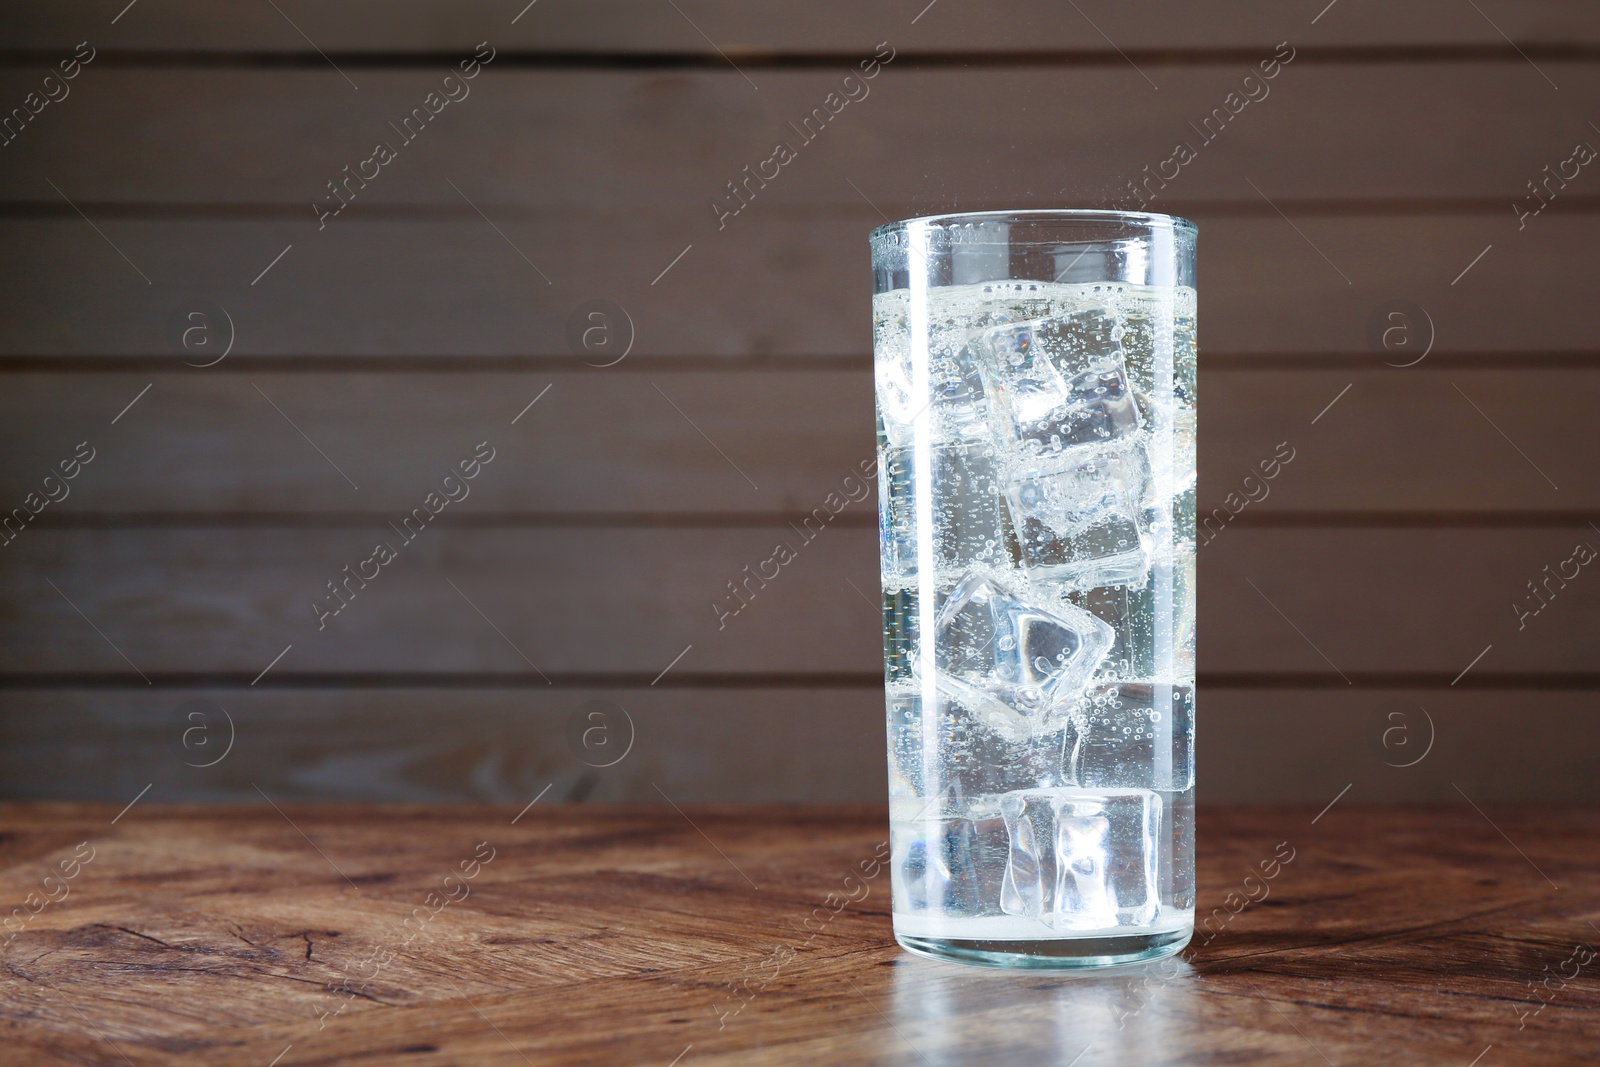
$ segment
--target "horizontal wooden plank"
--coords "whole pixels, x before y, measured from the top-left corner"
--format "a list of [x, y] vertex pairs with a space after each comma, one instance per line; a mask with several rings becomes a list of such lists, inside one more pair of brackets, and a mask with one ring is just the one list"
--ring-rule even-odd
[[1115, 52], [1106, 35], [1123, 49], [1213, 47], [1274, 43], [1287, 37], [1329, 44], [1458, 43], [1504, 44], [1496, 26], [1519, 41], [1600, 41], [1600, 21], [1582, 0], [1546, 0], [1536, 5], [1491, 4], [1492, 21], [1442, 0], [1393, 5], [1373, 0], [1346, 0], [1324, 16], [1318, 3], [1281, 4], [1258, 0], [1232, 4], [1223, 19], [1176, 0], [1145, 4], [1134, 10], [1110, 0], [1081, 0], [1082, 15], [1038, 0], [970, 8], [947, 4], [924, 11], [922, 3], [823, 1], [799, 10], [782, 5], [703, 0], [682, 5], [683, 13], [643, 0], [622, 0], [531, 6], [476, 0], [347, 1], [336, 5], [290, 0], [260, 9], [221, 9], [197, 0], [142, 5], [118, 17], [127, 0], [83, 0], [69, 5], [13, 5], [0, 23], [0, 35], [11, 48], [67, 47], [94, 33], [123, 48], [311, 52], [298, 27], [323, 50], [373, 52], [468, 47], [487, 37], [503, 47], [544, 51], [579, 50], [639, 53], [686, 51], [705, 54], [854, 48], [888, 37], [908, 49], [1004, 49], [1050, 47]]
[[1484, 803], [1590, 802], [1593, 778], [1585, 770], [1600, 752], [1592, 693], [1490, 693], [1448, 689], [1308, 693], [1286, 690], [1242, 691], [1202, 685], [1199, 694], [1197, 794], [1203, 803], [1313, 803], [1319, 810], [1351, 786], [1339, 803], [1357, 805], [1398, 802], [1460, 805], [1462, 792]]
[[[311, 220], [316, 203], [332, 210], [354, 200], [335, 226], [382, 206], [426, 206], [478, 220], [463, 194], [499, 221], [559, 206], [605, 211], [619, 204], [686, 212], [716, 226], [712, 203], [741, 208], [726, 183], [748, 181], [749, 207], [726, 223], [735, 229], [781, 205], [863, 205], [863, 195], [896, 217], [965, 206], [1138, 205], [1128, 183], [1148, 178], [1154, 208], [1200, 210], [1213, 203], [1273, 214], [1250, 183], [1287, 208], [1310, 200], [1418, 201], [1480, 198], [1479, 210], [1507, 216], [1518, 197], [1538, 206], [1527, 187], [1593, 135], [1582, 102], [1600, 92], [1600, 65], [1549, 61], [1540, 65], [1561, 93], [1523, 62], [1364, 67], [1285, 65], [1275, 78], [1246, 87], [1259, 98], [1232, 117], [1223, 103], [1254, 65], [1163, 68], [1156, 93], [1125, 66], [1076, 70], [920, 70], [887, 66], [871, 81], [847, 87], [858, 98], [821, 122], [811, 115], [840, 84], [841, 71], [763, 71], [757, 93], [732, 69], [662, 73], [490, 69], [450, 91], [460, 97], [414, 133], [397, 128], [441, 82], [440, 71], [363, 71], [360, 93], [335, 92], [332, 70], [124, 70], [89, 67], [7, 145], [0, 199], [70, 211], [49, 182], [77, 201], [98, 205], [284, 205]], [[40, 80], [32, 70], [0, 73], [0, 99], [21, 100]], [[1600, 192], [1581, 174], [1555, 196], [1554, 212]], [[753, 179], [781, 141], [797, 156]], [[363, 165], [381, 142], [397, 153], [385, 166]], [[1197, 155], [1181, 167], [1166, 163], [1181, 143]], [[327, 184], [350, 180], [337, 196]]]
[[[145, 378], [128, 376], [12, 375], [0, 397], [0, 453], [8, 458], [0, 499], [20, 499], [86, 436], [101, 447], [62, 509], [232, 511], [405, 513], [483, 439], [499, 448], [494, 463], [470, 484], [460, 514], [557, 512], [806, 514], [847, 479], [872, 498], [862, 510], [875, 515], [876, 487], [862, 481], [861, 463], [875, 463], [871, 371], [726, 375], [717, 373], [619, 374], [612, 368], [519, 375], [217, 374], [218, 368]], [[109, 420], [148, 384], [153, 387], [114, 428]]]
[[[864, 203], [858, 211], [754, 213], [719, 235], [708, 213], [676, 222], [659, 214], [563, 215], [495, 228], [483, 221], [363, 222], [358, 215], [318, 233], [314, 223], [106, 221], [100, 234], [80, 219], [0, 222], [0, 246], [13, 261], [29, 263], [0, 293], [0, 351], [9, 354], [153, 355], [177, 352], [173, 324], [200, 297], [231, 314], [239, 354], [493, 355], [566, 353], [568, 323], [588, 300], [608, 298], [629, 312], [639, 355], [829, 355], [862, 353], [871, 342], [866, 234], [880, 219]], [[1502, 221], [1470, 217], [1306, 219], [1200, 219], [1200, 333], [1203, 347], [1230, 352], [1364, 352], [1370, 320], [1393, 299], [1414, 299], [1430, 313], [1441, 351], [1593, 350], [1584, 265], [1600, 237], [1600, 218], [1583, 216], [1519, 233], [1509, 210]]]
[[[219, 674], [249, 680], [293, 644], [274, 672], [459, 672], [651, 678], [661, 670], [871, 678], [881, 667], [875, 528], [829, 526], [806, 543], [794, 529], [526, 530], [427, 529], [410, 544], [376, 522], [371, 530], [28, 530], [4, 550], [0, 599], [6, 606], [0, 672], [126, 672]], [[1221, 674], [1293, 672], [1331, 680], [1353, 674], [1423, 672], [1441, 685], [1470, 667], [1491, 673], [1591, 671], [1600, 624], [1600, 585], [1569, 561], [1578, 543], [1600, 544], [1595, 529], [1253, 530], [1227, 527], [1200, 551], [1200, 669]], [[313, 603], [347, 564], [354, 569], [382, 538], [400, 554], [321, 630]], [[741, 607], [728, 586], [772, 556], [781, 541], [798, 555]], [[1564, 587], [1553, 577], [1542, 608], [1527, 586], [1561, 570], [1578, 573]]]
[[[97, 624], [122, 614], [106, 633], [142, 671], [263, 669], [289, 644], [296, 646], [275, 670], [451, 669], [568, 672], [754, 671], [803, 672], [881, 669], [875, 529], [825, 527], [809, 544], [790, 528], [726, 530], [425, 530], [408, 544], [381, 520], [364, 530], [236, 531], [26, 531], [4, 551], [14, 555], [0, 574], [0, 599], [17, 608], [15, 640], [0, 657], [0, 671], [42, 669], [72, 661], [74, 670], [129, 666], [89, 628], [91, 646], [47, 648], [84, 622], [46, 580], [50, 578]], [[380, 540], [396, 548], [399, 557], [321, 630], [313, 600], [331, 595], [326, 584], [371, 556]], [[779, 541], [791, 543], [800, 555], [774, 581], [722, 627], [712, 604], [740, 607], [728, 585], [771, 557]], [[846, 508], [869, 512], [876, 504], [870, 499]]]
[[[667, 689], [278, 692], [239, 688], [174, 692], [139, 689], [11, 693], [0, 721], [0, 795], [7, 799], [77, 798], [123, 803], [151, 784], [151, 802], [258, 802], [257, 784], [280, 802], [525, 803], [549, 786], [545, 801], [659, 803], [658, 787], [679, 803], [831, 802], [880, 803], [886, 792], [882, 692], [874, 689], [680, 691]], [[1460, 803], [1452, 782], [1483, 803], [1584, 801], [1590, 798], [1597, 747], [1592, 696], [1585, 693], [1504, 694], [1453, 690], [1381, 690], [1360, 692], [1246, 691], [1204, 686], [1199, 700], [1199, 795], [1204, 803], [1326, 803], [1349, 784], [1348, 803]]]
[[688, 691], [646, 688], [632, 690], [478, 691], [456, 695], [403, 690], [279, 693], [234, 689], [179, 694], [143, 691], [14, 694], [0, 720], [0, 788], [7, 799], [68, 797], [128, 800], [150, 783], [152, 801], [259, 802], [258, 785], [279, 802], [487, 802], [524, 804], [550, 789], [543, 802], [661, 802], [658, 788], [678, 803], [791, 802], [821, 799], [881, 803], [887, 794], [882, 693], [858, 689]]
[[[1205, 512], [1224, 504], [1255, 520], [1282, 512], [1495, 512], [1510, 518], [1537, 513], [1600, 507], [1600, 481], [1585, 458], [1596, 441], [1583, 414], [1600, 402], [1600, 376], [1588, 369], [1474, 370], [1420, 363], [1411, 367], [1382, 366], [1383, 360], [1401, 364], [1421, 354], [1373, 353], [1367, 369], [1202, 371], [1200, 502]], [[1280, 444], [1287, 443], [1295, 458], [1273, 479], [1263, 479]]]
[[[1571, 563], [1577, 545], [1600, 547], [1600, 535], [1592, 526], [1575, 524], [1571, 530], [1240, 530], [1237, 541], [1228, 529], [1200, 550], [1200, 601], [1211, 626], [1198, 634], [1200, 667], [1208, 671], [1309, 671], [1314, 672], [1433, 671], [1456, 680], [1472, 671], [1537, 671], [1586, 670], [1593, 661], [1600, 610], [1600, 583], [1585, 583], [1582, 563]], [[1557, 576], [1544, 592], [1543, 582], [1561, 569], [1578, 577], [1565, 585]], [[1537, 599], [1528, 583], [1542, 583]]]
[[[451, 522], [552, 522], [555, 514], [644, 522], [740, 515], [790, 518], [807, 513], [874, 456], [871, 371], [862, 360], [857, 370], [746, 372], [656, 371], [643, 358], [611, 368], [502, 374], [232, 373], [231, 364], [153, 375], [34, 373], [6, 375], [0, 397], [0, 499], [16, 507], [81, 440], [93, 441], [97, 457], [43, 523], [154, 522], [177, 513], [294, 524], [296, 515], [329, 518], [404, 511], [482, 438], [507, 445]], [[1246, 525], [1286, 513], [1370, 513], [1497, 514], [1507, 523], [1600, 508], [1600, 473], [1588, 459], [1597, 444], [1588, 414], [1600, 406], [1600, 375], [1573, 367], [1471, 370], [1424, 361], [1410, 369], [1382, 365], [1378, 354], [1337, 370], [1202, 370], [1201, 503], [1207, 512], [1232, 495]], [[1295, 458], [1272, 480], [1260, 476], [1285, 442]], [[147, 384], [152, 387], [114, 427], [109, 423]], [[871, 523], [874, 503], [848, 521]]]

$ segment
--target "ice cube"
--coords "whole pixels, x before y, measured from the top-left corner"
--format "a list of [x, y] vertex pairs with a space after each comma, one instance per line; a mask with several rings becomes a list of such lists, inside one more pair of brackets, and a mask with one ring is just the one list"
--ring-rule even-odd
[[885, 573], [911, 577], [918, 571], [917, 517], [921, 493], [928, 494], [932, 521], [933, 557], [936, 568], [967, 567], [974, 563], [1006, 566], [1011, 556], [1002, 502], [999, 466], [993, 453], [984, 443], [958, 441], [933, 447], [929, 454], [927, 486], [918, 484], [914, 449], [888, 446], [881, 457], [880, 496], [881, 557]]
[[1134, 788], [1181, 792], [1194, 785], [1192, 752], [1194, 723], [1194, 699], [1193, 686], [1141, 681], [1124, 681], [1090, 688], [1075, 717], [1075, 732], [1070, 779], [1082, 788]]
[[882, 433], [892, 444], [909, 445], [913, 432], [912, 421], [926, 404], [926, 399], [918, 397], [914, 391], [909, 332], [906, 321], [907, 299], [896, 292], [874, 298], [874, 362], [877, 405]]
[[1185, 545], [1164, 558], [1158, 553], [1152, 563], [1148, 580], [1138, 585], [1106, 586], [1068, 591], [1067, 600], [1101, 619], [1111, 627], [1116, 638], [1100, 669], [1100, 678], [1107, 681], [1119, 678], [1136, 679], [1192, 680], [1194, 673], [1195, 552]]
[[1014, 471], [1006, 486], [1006, 498], [1020, 544], [1022, 564], [1029, 576], [1074, 588], [1142, 583], [1149, 565], [1149, 539], [1140, 526], [1137, 498], [1140, 470], [1126, 457], [1103, 455], [1076, 462], [1069, 460], [1038, 469]]
[[919, 382], [903, 305], [887, 303], [877, 314], [874, 370], [880, 422], [885, 439], [897, 447], [911, 446], [918, 418], [927, 419], [936, 435], [969, 438], [988, 435], [988, 403], [974, 353], [965, 344], [928, 352], [926, 387]]
[[947, 436], [986, 440], [990, 437], [989, 420], [989, 407], [976, 357], [970, 347], [964, 346], [949, 356], [932, 360], [930, 364], [930, 383], [933, 394], [933, 408], [937, 422]]
[[[1001, 908], [1004, 913], [1035, 918], [1048, 922], [1053, 908], [1056, 876], [1053, 836], [1055, 826], [1054, 797], [1049, 791], [1016, 791], [1002, 798], [1002, 812], [1008, 837], [1008, 855], [1002, 883]], [[1100, 925], [1111, 926], [1112, 921]]]
[[980, 333], [972, 344], [990, 406], [997, 440], [1003, 450], [1034, 456], [1100, 447], [1138, 431], [1141, 418], [1130, 387], [1117, 317], [1108, 307], [1095, 307], [1064, 315], [994, 327]]
[[895, 823], [891, 832], [896, 909], [936, 911], [955, 917], [1000, 916], [1002, 888], [1008, 848], [1006, 824], [997, 811], [958, 818], [930, 817]]
[[1017, 791], [1001, 797], [1001, 810], [1008, 837], [1008, 855], [1000, 898], [1003, 913], [1034, 918], [1058, 930], [1100, 930], [1118, 926], [1147, 925], [1155, 919], [1159, 901], [1156, 883], [1157, 846], [1161, 814], [1161, 798], [1151, 790], [1055, 788]]
[[[973, 800], [1027, 788], [1072, 784], [1066, 770], [1076, 737], [1063, 720], [1059, 729], [1039, 736], [1013, 740], [992, 728], [992, 718], [967, 707], [944, 692], [935, 693], [932, 711], [924, 713], [924, 697], [914, 684], [892, 684], [887, 691], [890, 796], [897, 810], [922, 798], [932, 798], [937, 812], [965, 811]], [[934, 753], [927, 750], [930, 738], [937, 744]]]
[[1153, 403], [1154, 416], [1150, 421], [1154, 423], [1149, 446], [1151, 473], [1147, 507], [1171, 502], [1180, 495], [1194, 488], [1196, 481], [1196, 413], [1193, 407]]
[[1044, 610], [1023, 601], [983, 570], [972, 570], [951, 592], [937, 615], [934, 656], [939, 687], [964, 706], [983, 716], [992, 728], [1008, 740], [1017, 740], [1049, 730], [1079, 697], [1114, 640], [1112, 628], [1095, 616], [1063, 600]]
[[1158, 543], [1173, 539], [1175, 530], [1180, 538], [1193, 539], [1193, 513], [1196, 467], [1195, 410], [1141, 396], [1139, 401], [1147, 429], [1121, 454], [1127, 466], [1129, 484], [1140, 511], [1144, 527]]

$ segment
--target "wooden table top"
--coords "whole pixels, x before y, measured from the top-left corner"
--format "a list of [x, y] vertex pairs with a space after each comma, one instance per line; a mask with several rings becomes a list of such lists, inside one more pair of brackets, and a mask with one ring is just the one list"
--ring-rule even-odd
[[0, 1062], [157, 1065], [509, 1065], [955, 1064], [1400, 1063], [1501, 1065], [1594, 1062], [1600, 1045], [1600, 889], [1595, 852], [1600, 812], [1572, 809], [1380, 808], [1287, 809], [1200, 810], [1200, 903], [1211, 929], [1168, 966], [1073, 976], [992, 971], [912, 958], [891, 941], [883, 810], [817, 808], [560, 808], [421, 808], [339, 807], [171, 808], [145, 802], [125, 811], [90, 805], [0, 805], [0, 888], [8, 924], [0, 936]]

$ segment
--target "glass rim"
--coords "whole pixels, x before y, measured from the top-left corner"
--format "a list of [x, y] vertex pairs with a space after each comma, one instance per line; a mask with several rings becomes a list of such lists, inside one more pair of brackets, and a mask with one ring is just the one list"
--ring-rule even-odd
[[995, 221], [1121, 224], [1133, 229], [1186, 231], [1192, 234], [1197, 233], [1198, 225], [1185, 217], [1160, 213], [1081, 208], [1031, 208], [991, 210], [972, 212], [954, 212], [914, 217], [887, 223], [872, 230], [868, 240], [874, 242], [889, 234], [903, 232], [914, 226], [935, 227], [970, 221]]

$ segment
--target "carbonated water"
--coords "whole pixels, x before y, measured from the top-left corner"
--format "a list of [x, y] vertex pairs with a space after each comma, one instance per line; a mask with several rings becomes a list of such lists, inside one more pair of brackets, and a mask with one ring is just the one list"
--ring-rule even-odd
[[1192, 921], [1195, 508], [1195, 294], [1192, 288], [1012, 281], [929, 288], [916, 309], [906, 288], [877, 294], [874, 311], [895, 926], [900, 935], [987, 943], [1121, 937], [1185, 929]]

